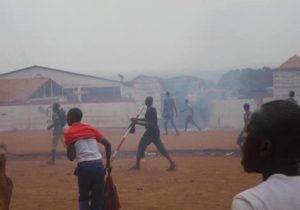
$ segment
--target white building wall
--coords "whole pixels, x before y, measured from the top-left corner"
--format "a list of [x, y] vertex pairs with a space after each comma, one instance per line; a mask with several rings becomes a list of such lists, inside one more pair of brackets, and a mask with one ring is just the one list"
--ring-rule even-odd
[[65, 88], [70, 87], [79, 87], [77, 86], [84, 87], [111, 87], [122, 86], [122, 84], [116, 81], [116, 82], [98, 78], [94, 78], [89, 76], [82, 75], [74, 73], [54, 70], [37, 66], [34, 66], [34, 67], [23, 70], [1, 75], [0, 79], [17, 79], [24, 78], [41, 77], [45, 77], [53, 79], [56, 82]]
[[159, 119], [161, 117], [162, 97], [162, 88], [161, 84], [159, 80], [155, 78], [139, 78], [134, 81], [134, 88], [133, 92], [136, 103], [139, 108], [145, 104], [145, 98], [148, 96], [152, 96], [154, 101], [153, 102], [153, 106], [156, 108]]
[[243, 117], [244, 112], [243, 108], [243, 104], [245, 103], [249, 103], [250, 105], [250, 110], [252, 111], [258, 108], [257, 107], [257, 106], [254, 99], [251, 99], [247, 100], [219, 100], [213, 101], [211, 106], [211, 111], [209, 119], [208, 127], [212, 129], [239, 129], [243, 128], [244, 124]]
[[273, 95], [275, 99], [286, 99], [289, 97], [289, 93], [292, 89], [295, 93], [295, 98], [298, 102], [300, 99], [300, 71], [287, 71], [283, 70], [281, 71], [275, 71], [273, 74]]
[[[68, 110], [73, 107], [79, 107], [83, 112], [83, 122], [90, 123], [96, 127], [126, 127], [129, 125], [131, 117], [135, 116], [138, 111], [135, 102], [120, 102], [118, 103], [100, 103], [78, 104], [62, 104], [63, 109], [67, 111]], [[18, 106], [0, 106], [0, 131], [27, 130], [43, 130], [52, 123], [52, 110], [51, 105], [22, 105]]]

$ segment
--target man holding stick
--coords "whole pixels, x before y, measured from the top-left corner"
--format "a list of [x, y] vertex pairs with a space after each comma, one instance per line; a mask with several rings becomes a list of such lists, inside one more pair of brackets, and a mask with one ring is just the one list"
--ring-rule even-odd
[[140, 161], [143, 156], [146, 149], [149, 144], [151, 143], [155, 144], [155, 145], [160, 153], [165, 157], [166, 157], [170, 164], [168, 170], [172, 171], [175, 170], [176, 166], [175, 162], [172, 160], [164, 146], [160, 138], [160, 132], [159, 128], [157, 124], [157, 113], [155, 107], [152, 106], [153, 102], [153, 97], [149, 96], [145, 98], [145, 104], [147, 107], [146, 114], [145, 112], [145, 117], [142, 119], [135, 118], [131, 118], [131, 122], [134, 124], [145, 126], [146, 130], [141, 139], [138, 146], [136, 158], [136, 164], [131, 168], [134, 169], [139, 170], [140, 168]]

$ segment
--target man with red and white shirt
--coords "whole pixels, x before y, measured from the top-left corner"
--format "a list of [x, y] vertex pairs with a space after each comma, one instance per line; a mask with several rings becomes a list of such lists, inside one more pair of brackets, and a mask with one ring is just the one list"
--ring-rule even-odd
[[[110, 162], [111, 150], [111, 146], [109, 142], [100, 131], [88, 124], [81, 123], [82, 115], [82, 111], [78, 108], [71, 108], [67, 115], [67, 122], [70, 127], [64, 132], [65, 142], [67, 146], [67, 155], [70, 161], [76, 160], [78, 164], [74, 174], [78, 176], [79, 194], [79, 204], [80, 210], [101, 210], [103, 206], [104, 196], [104, 180], [105, 170], [111, 170]], [[102, 160], [102, 156], [98, 149], [98, 143], [104, 144], [106, 155], [106, 164], [104, 169]]]

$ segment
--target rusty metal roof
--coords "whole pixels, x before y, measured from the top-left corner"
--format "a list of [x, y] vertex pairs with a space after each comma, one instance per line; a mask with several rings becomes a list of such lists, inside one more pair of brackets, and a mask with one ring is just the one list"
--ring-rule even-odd
[[300, 57], [298, 55], [294, 55], [285, 62], [282, 64], [280, 64], [282, 65], [278, 68], [283, 70], [286, 69], [294, 69], [299, 68], [300, 70]]
[[0, 102], [12, 102], [25, 101], [27, 100], [40, 88], [49, 80], [51, 79], [47, 78], [29, 78], [27, 79], [1, 79], [0, 82]]

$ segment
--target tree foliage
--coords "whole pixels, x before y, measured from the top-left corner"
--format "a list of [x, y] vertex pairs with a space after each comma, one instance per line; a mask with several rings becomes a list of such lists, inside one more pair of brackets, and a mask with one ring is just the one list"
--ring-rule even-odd
[[222, 76], [218, 83], [218, 88], [226, 89], [234, 92], [238, 98], [254, 98], [258, 96], [258, 95], [262, 95], [267, 94], [267, 88], [273, 86], [273, 70], [267, 67], [260, 69], [250, 69], [250, 68], [239, 70], [232, 70], [222, 75]]

